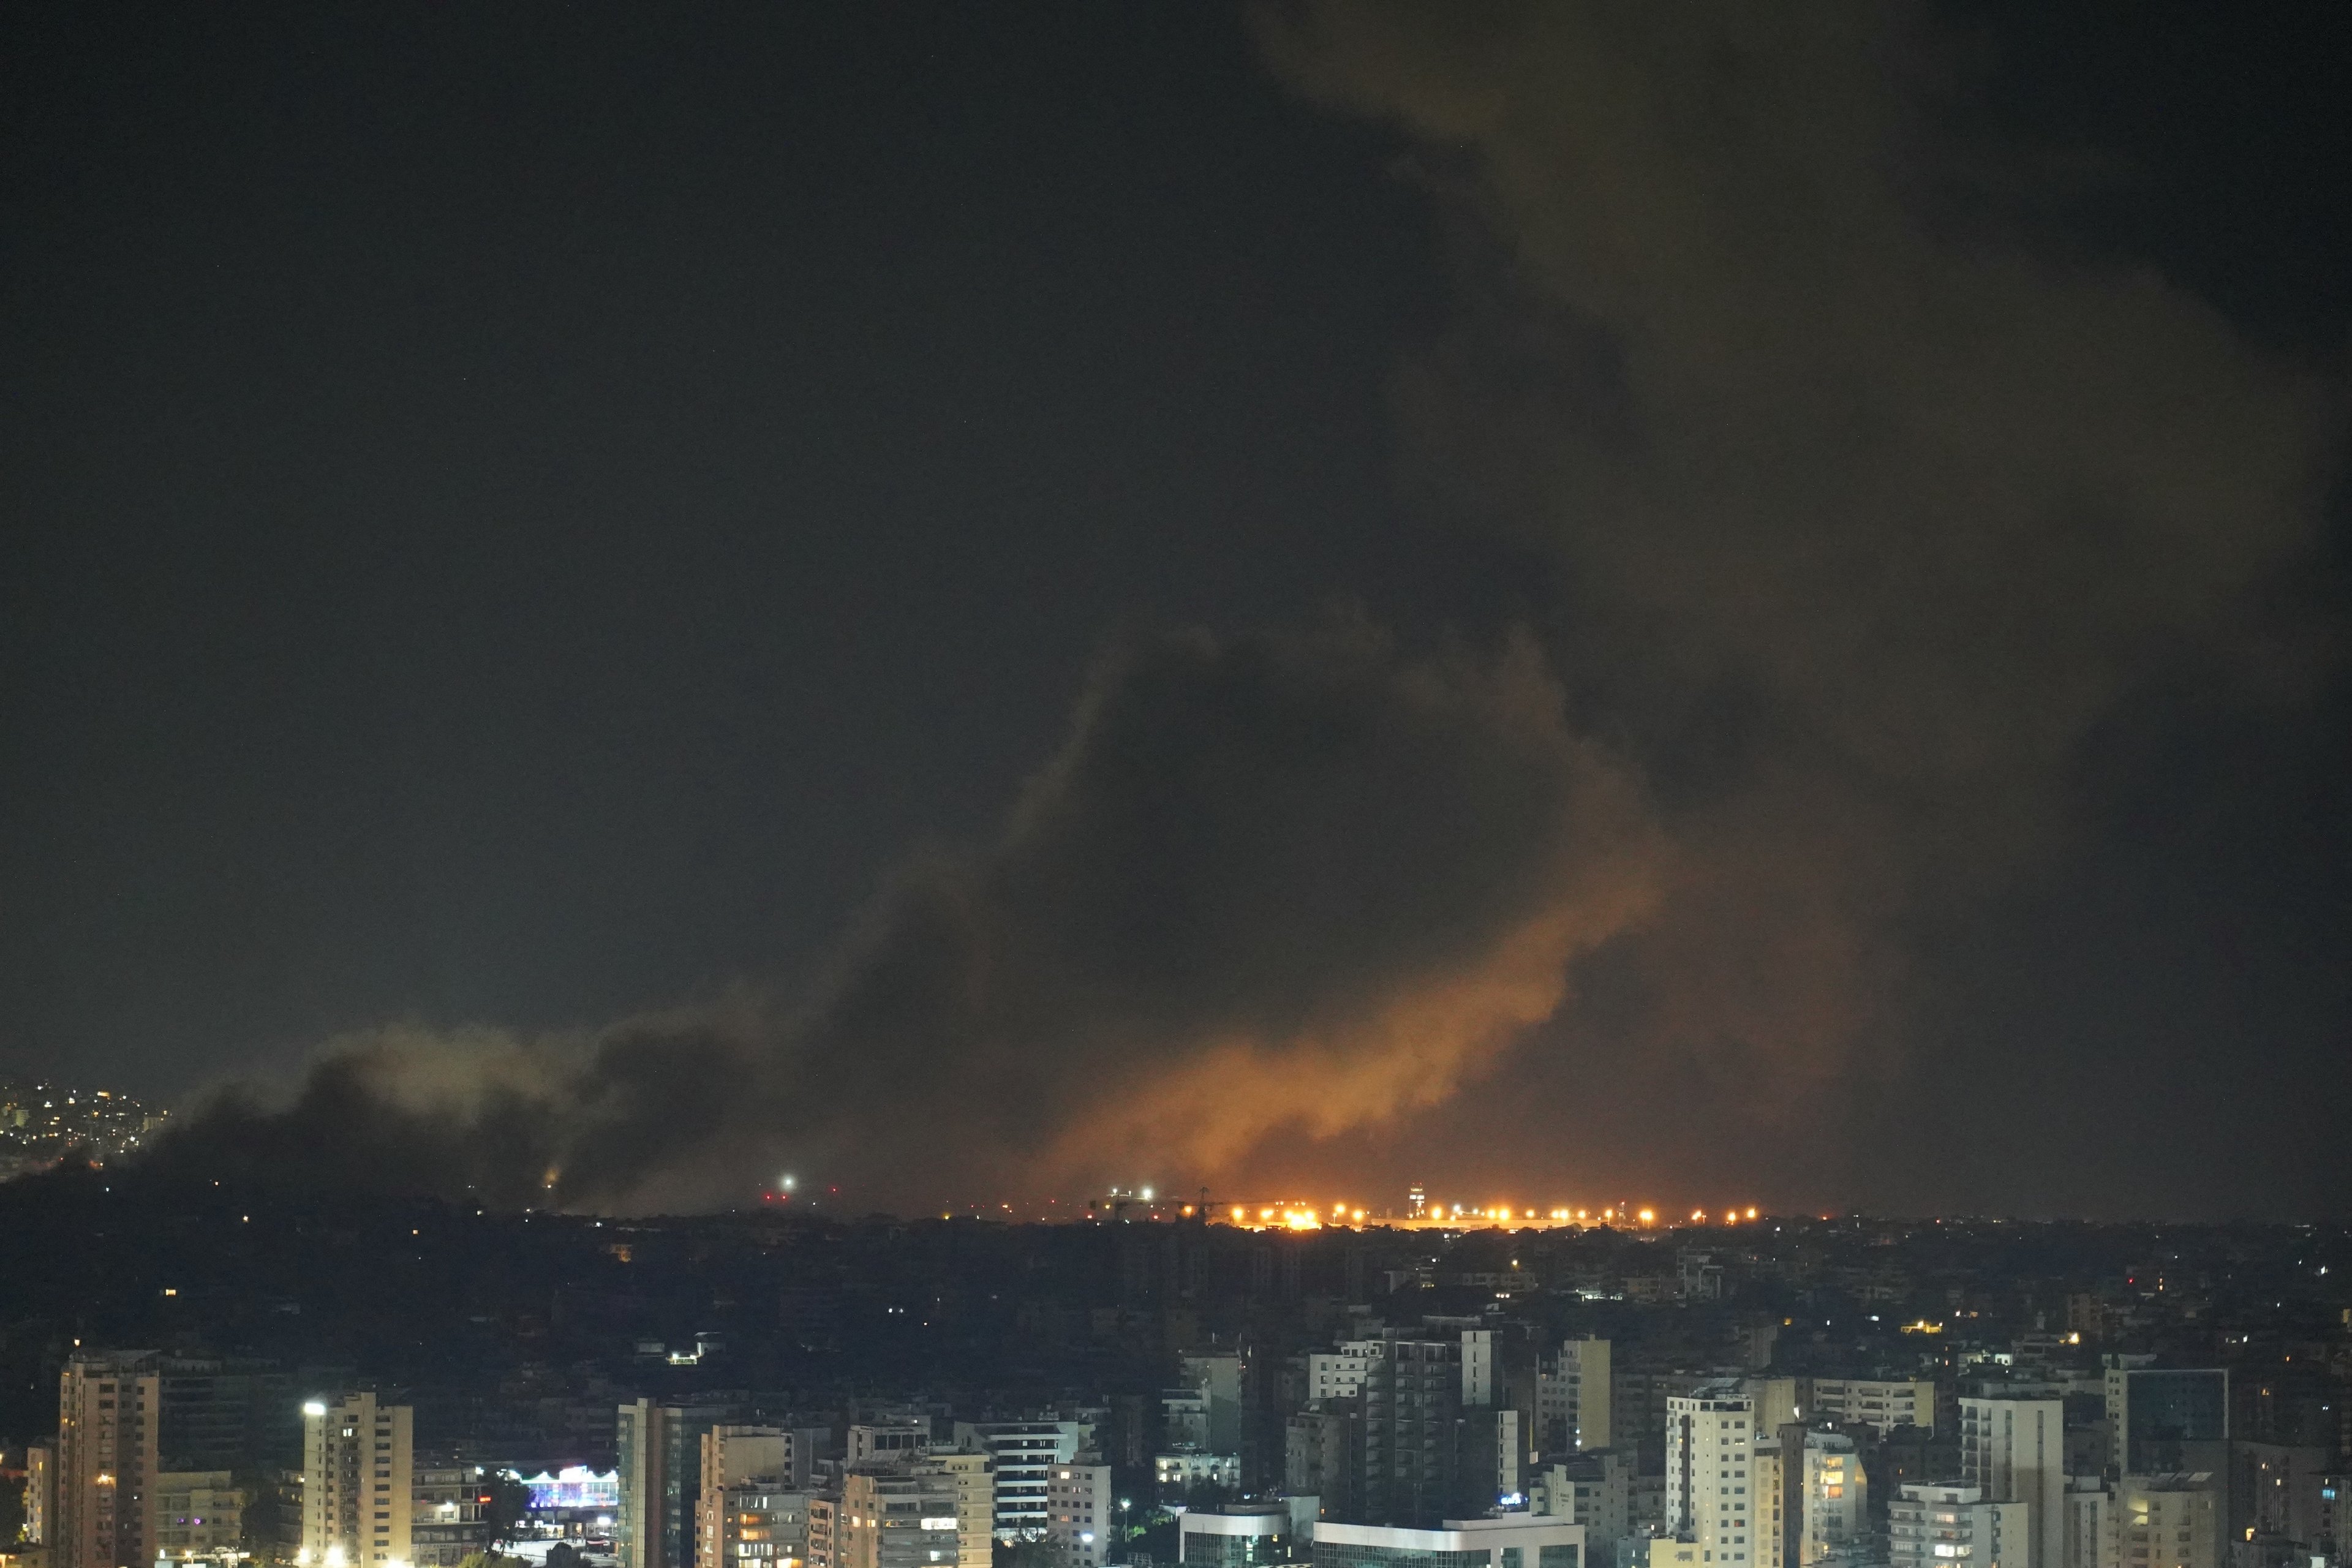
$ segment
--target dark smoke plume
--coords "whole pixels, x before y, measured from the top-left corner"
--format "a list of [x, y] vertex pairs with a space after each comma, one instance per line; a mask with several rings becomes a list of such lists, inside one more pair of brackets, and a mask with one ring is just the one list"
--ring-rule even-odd
[[1234, 639], [1171, 634], [1126, 646], [1098, 668], [1065, 745], [1026, 788], [992, 847], [908, 866], [867, 913], [815, 995], [633, 1020], [592, 1041], [391, 1031], [333, 1047], [290, 1106], [224, 1101], [158, 1157], [187, 1164], [603, 1210], [689, 1208], [746, 1199], [782, 1168], [806, 1171], [870, 1204], [905, 1207], [1061, 1181], [1218, 1173], [1278, 1129], [1325, 1135], [1438, 1101], [1561, 1000], [1569, 959], [1639, 919], [1663, 853], [1623, 770], [1566, 728], [1560, 688], [1524, 641], [1494, 657], [1410, 658], [1361, 618], [1339, 617], [1308, 632]]
[[2210, 308], [2147, 270], [2040, 254], [2001, 204], [2029, 180], [1950, 131], [1957, 48], [1906, 6], [1560, 0], [1453, 5], [1326, 0], [1257, 14], [1276, 68], [1318, 101], [1400, 126], [1421, 150], [1411, 167], [1463, 236], [1463, 310], [1451, 331], [1401, 372], [1396, 398], [1425, 500], [1529, 544], [1559, 565], [1555, 657], [1578, 680], [1573, 705], [1654, 780], [1678, 872], [1654, 919], [1591, 959], [1573, 1004], [1516, 1060], [1537, 1082], [1610, 1077], [1636, 1178], [1688, 1177], [1643, 1158], [1642, 1130], [1670, 1126], [1707, 1168], [1789, 1171], [1800, 1144], [1848, 1147], [1856, 1089], [1898, 1069], [1917, 1008], [1911, 931], [1919, 915], [1995, 888], [2061, 831], [2062, 786], [2085, 731], [2145, 680], [2191, 665], [2275, 687], [2284, 658], [2255, 627], [2262, 594], [2310, 551], [2337, 412], [2325, 388], [2263, 360]]

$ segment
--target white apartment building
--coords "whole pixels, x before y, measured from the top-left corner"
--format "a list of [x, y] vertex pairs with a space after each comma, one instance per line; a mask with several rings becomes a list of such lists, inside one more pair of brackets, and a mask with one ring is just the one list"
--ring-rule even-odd
[[2026, 1548], [2021, 1568], [2063, 1568], [2066, 1559], [2066, 1490], [2063, 1405], [2060, 1400], [1964, 1397], [1959, 1401], [1961, 1482], [1975, 1488], [1986, 1501], [2023, 1503], [2027, 1515]]
[[1117, 1519], [1110, 1468], [1102, 1464], [1055, 1465], [1048, 1475], [1045, 1538], [1057, 1568], [1097, 1568], [1115, 1560], [1110, 1554]]
[[1546, 1361], [1538, 1371], [1536, 1441], [1546, 1455], [1611, 1447], [1611, 1356], [1609, 1341], [1589, 1338], [1563, 1342], [1556, 1360]]
[[1668, 1397], [1666, 1426], [1665, 1525], [1669, 1534], [1698, 1545], [1703, 1563], [1753, 1564], [1759, 1547], [1751, 1472], [1754, 1443], [1753, 1405], [1735, 1379], [1717, 1379], [1699, 1385], [1689, 1395]]
[[317, 1568], [378, 1568], [412, 1562], [411, 1521], [414, 1481], [412, 1410], [404, 1405], [380, 1405], [374, 1393], [362, 1392], [305, 1403], [301, 1542], [297, 1562]]
[[1091, 1426], [1076, 1421], [1045, 1419], [1016, 1422], [957, 1423], [954, 1429], [955, 1448], [986, 1455], [993, 1469], [993, 1529], [996, 1540], [1007, 1542], [1041, 1537], [1047, 1519], [1047, 1476], [1055, 1466], [1074, 1463], [1081, 1447], [1091, 1442]]
[[1937, 1387], [1932, 1379], [1890, 1380], [1814, 1377], [1808, 1380], [1811, 1396], [1805, 1403], [1804, 1418], [1869, 1425], [1883, 1436], [1895, 1426], [1907, 1425], [1931, 1430], [1935, 1425]]
[[2214, 1476], [2200, 1473], [2123, 1477], [2115, 1489], [2115, 1502], [2111, 1510], [2113, 1551], [2105, 1568], [2223, 1568], [2226, 1509]]
[[[1336, 1352], [1309, 1352], [1307, 1357], [1307, 1394], [1309, 1399], [1325, 1400], [1360, 1394], [1371, 1358], [1361, 1345], [1344, 1345]], [[1205, 1427], [1200, 1442], [1206, 1447]]]
[[2023, 1568], [2031, 1535], [2022, 1502], [1986, 1502], [1979, 1488], [1965, 1485], [1905, 1484], [1890, 1502], [1890, 1568]]
[[1496, 1366], [1495, 1335], [1492, 1330], [1463, 1330], [1461, 1333], [1461, 1403], [1465, 1409], [1484, 1409], [1493, 1406]]
[[1612, 1543], [1632, 1532], [1631, 1504], [1633, 1461], [1630, 1455], [1620, 1452], [1597, 1452], [1544, 1467], [1530, 1483], [1530, 1502], [1533, 1512], [1584, 1525], [1592, 1540]]

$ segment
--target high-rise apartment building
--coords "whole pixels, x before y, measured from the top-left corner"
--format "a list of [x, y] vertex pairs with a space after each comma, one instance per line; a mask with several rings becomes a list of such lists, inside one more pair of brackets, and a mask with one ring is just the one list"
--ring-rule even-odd
[[620, 1568], [690, 1568], [694, 1561], [700, 1489], [701, 1436], [716, 1426], [739, 1420], [742, 1412], [729, 1404], [671, 1405], [642, 1399], [620, 1405], [614, 1432], [619, 1477], [614, 1542]]
[[1586, 1338], [1563, 1342], [1557, 1358], [1545, 1363], [1538, 1373], [1536, 1445], [1545, 1456], [1553, 1457], [1578, 1450], [1608, 1447], [1612, 1442], [1611, 1403], [1612, 1377], [1609, 1341]]
[[[1842, 1433], [1808, 1429], [1800, 1446], [1784, 1436], [1782, 1459], [1790, 1468], [1800, 1509], [1795, 1533], [1795, 1568], [1809, 1568], [1851, 1550], [1866, 1531], [1866, 1479], [1853, 1438]], [[1801, 1474], [1796, 1473], [1801, 1454]]]
[[161, 1393], [155, 1356], [144, 1352], [108, 1355], [77, 1355], [67, 1363], [60, 1379], [60, 1419], [54, 1497], [57, 1515], [50, 1542], [53, 1568], [145, 1568], [154, 1558]]
[[166, 1415], [160, 1441], [162, 1466], [175, 1472], [230, 1471], [243, 1476], [299, 1468], [303, 1436], [299, 1409], [303, 1395], [294, 1373], [268, 1362], [167, 1356], [159, 1359], [162, 1401]]
[[810, 1568], [950, 1568], [961, 1562], [956, 1479], [937, 1467], [916, 1466], [881, 1469], [847, 1468], [825, 1535], [824, 1558], [819, 1558], [815, 1510], [812, 1508]]
[[2063, 1568], [2065, 1559], [2067, 1488], [2063, 1409], [2062, 1400], [1963, 1397], [1959, 1402], [1961, 1481], [1989, 1501], [2023, 1503], [2028, 1513], [2024, 1568]]
[[2022, 1502], [1987, 1502], [1979, 1488], [1960, 1485], [1905, 1484], [1890, 1502], [1889, 1568], [2024, 1568], [2031, 1533]]
[[1117, 1520], [1110, 1467], [1096, 1464], [1076, 1463], [1055, 1466], [1048, 1477], [1048, 1517], [1045, 1536], [1056, 1568], [1100, 1568], [1109, 1561]]
[[2227, 1458], [2222, 1445], [2229, 1439], [2229, 1374], [2225, 1369], [2167, 1369], [2120, 1366], [2113, 1357], [2105, 1375], [2105, 1400], [2109, 1436], [2108, 1466], [2117, 1474], [2157, 1474], [2192, 1468], [2220, 1469]]
[[26, 1450], [26, 1478], [24, 1490], [22, 1540], [29, 1546], [49, 1546], [56, 1528], [56, 1500], [57, 1451], [51, 1445], [30, 1445]]
[[1801, 1443], [1801, 1428], [1783, 1427], [1781, 1436], [1758, 1436], [1751, 1447], [1751, 1519], [1753, 1522], [1751, 1568], [1786, 1568], [1801, 1556], [1802, 1500], [1793, 1481], [1802, 1471], [1801, 1460], [1792, 1468], [1787, 1459], [1786, 1446]]
[[1311, 1401], [1307, 1408], [1289, 1416], [1286, 1425], [1285, 1489], [1291, 1494], [1319, 1497], [1326, 1518], [1354, 1519], [1363, 1517], [1356, 1489], [1365, 1471], [1363, 1405], [1360, 1394]]
[[1353, 1489], [1358, 1517], [1375, 1524], [1430, 1529], [1444, 1518], [1477, 1515], [1494, 1508], [1499, 1498], [1523, 1490], [1519, 1462], [1523, 1441], [1517, 1409], [1465, 1405], [1464, 1392], [1493, 1389], [1486, 1374], [1465, 1378], [1465, 1354], [1491, 1356], [1492, 1347], [1469, 1335], [1444, 1341], [1391, 1337], [1365, 1343], [1372, 1353], [1361, 1395], [1360, 1427], [1348, 1435], [1360, 1462]]
[[988, 1455], [975, 1450], [933, 1449], [927, 1458], [915, 1462], [946, 1475], [956, 1487], [960, 1568], [990, 1568], [993, 1559], [994, 1492], [992, 1462]]
[[742, 1543], [739, 1493], [747, 1488], [782, 1493], [793, 1467], [793, 1437], [780, 1427], [729, 1424], [714, 1426], [700, 1435], [698, 1463], [700, 1487], [697, 1501], [696, 1568], [728, 1568], [731, 1549]]
[[2221, 1568], [2225, 1561], [2223, 1495], [2210, 1472], [2123, 1477], [2115, 1488], [2109, 1514], [2112, 1542], [2102, 1568]]
[[413, 1412], [409, 1406], [381, 1405], [373, 1391], [305, 1402], [300, 1550], [297, 1561], [319, 1568], [377, 1568], [412, 1562], [411, 1511], [414, 1496]]
[[1182, 1384], [1196, 1391], [1204, 1405], [1207, 1425], [1202, 1446], [1214, 1453], [1238, 1453], [1241, 1447], [1244, 1421], [1244, 1359], [1236, 1351], [1190, 1352], [1179, 1358]]
[[1685, 1395], [1669, 1396], [1666, 1408], [1665, 1525], [1669, 1535], [1698, 1544], [1703, 1563], [1752, 1564], [1757, 1554], [1755, 1496], [1751, 1473], [1754, 1443], [1753, 1404], [1734, 1378], [1703, 1384]]
[[954, 1447], [985, 1455], [992, 1464], [993, 1489], [993, 1531], [996, 1539], [1007, 1542], [1041, 1538], [1046, 1522], [1048, 1477], [1054, 1467], [1073, 1463], [1092, 1435], [1087, 1423], [1043, 1418], [1035, 1421], [959, 1423], [954, 1426]]
[[808, 1560], [809, 1519], [814, 1499], [808, 1491], [782, 1489], [771, 1480], [749, 1479], [713, 1488], [706, 1478], [702, 1515], [704, 1537], [698, 1545], [708, 1560], [735, 1568], [803, 1568]]

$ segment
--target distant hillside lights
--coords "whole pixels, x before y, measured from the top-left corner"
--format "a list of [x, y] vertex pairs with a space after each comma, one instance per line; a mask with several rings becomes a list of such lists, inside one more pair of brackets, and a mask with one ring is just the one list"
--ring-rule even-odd
[[87, 1089], [45, 1081], [26, 1082], [0, 1079], [0, 1181], [45, 1168], [75, 1152], [100, 1163], [137, 1151], [168, 1118], [168, 1112], [151, 1109], [131, 1097], [105, 1089]]

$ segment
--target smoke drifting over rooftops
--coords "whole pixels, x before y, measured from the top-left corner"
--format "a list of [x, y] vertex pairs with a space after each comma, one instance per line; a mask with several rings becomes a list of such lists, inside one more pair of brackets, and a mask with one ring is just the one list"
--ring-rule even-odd
[[358, 1183], [611, 1210], [685, 1209], [741, 1200], [785, 1167], [822, 1172], [868, 1204], [923, 1206], [970, 1192], [1088, 1182], [1139, 1167], [1217, 1173], [1277, 1130], [1326, 1134], [1438, 1102], [1560, 1002], [1569, 959], [1642, 918], [1664, 853], [1622, 768], [1565, 727], [1561, 690], [1530, 645], [1415, 658], [1360, 617], [1340, 615], [1303, 632], [1223, 640], [1199, 632], [1143, 638], [1106, 658], [1060, 751], [1029, 784], [989, 849], [908, 865], [869, 910], [814, 995], [633, 1020], [592, 1041], [389, 1031], [334, 1047], [290, 1107], [224, 1103], [163, 1157]]

